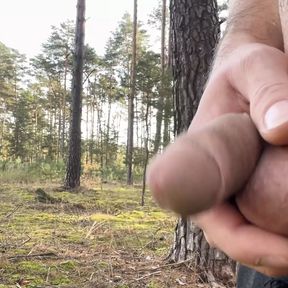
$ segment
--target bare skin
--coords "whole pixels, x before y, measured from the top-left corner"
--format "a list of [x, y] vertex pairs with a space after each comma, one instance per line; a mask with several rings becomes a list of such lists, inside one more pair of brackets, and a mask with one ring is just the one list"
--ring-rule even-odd
[[[203, 229], [209, 242], [222, 250], [234, 259], [268, 275], [288, 275], [288, 238], [261, 228], [266, 225], [258, 224], [259, 211], [255, 214], [249, 197], [238, 196], [238, 204], [243, 213], [248, 215], [249, 220], [257, 224], [252, 224], [244, 218], [235, 205], [225, 200], [247, 181], [247, 167], [253, 171], [248, 184], [249, 190], [259, 191], [265, 195], [275, 195], [275, 185], [263, 185], [263, 179], [269, 179], [268, 183], [279, 183], [280, 187], [287, 187], [287, 174], [281, 165], [281, 159], [288, 153], [285, 149], [275, 147], [272, 154], [271, 148], [265, 146], [260, 160], [255, 168], [255, 162], [262, 151], [255, 132], [243, 114], [247, 112], [263, 139], [274, 145], [283, 145], [288, 144], [288, 107], [285, 103], [288, 98], [288, 58], [283, 52], [283, 42], [277, 1], [267, 0], [231, 1], [230, 26], [217, 54], [216, 61], [197, 113], [187, 133], [183, 135], [160, 156], [150, 165], [148, 180], [156, 199], [163, 207], [171, 209], [181, 214], [191, 214], [206, 210], [194, 217], [194, 221]], [[244, 135], [249, 135], [253, 147], [239, 155], [228, 145], [228, 149], [210, 150], [216, 144], [214, 135], [219, 123], [218, 118], [227, 113], [240, 114], [234, 120], [234, 127], [242, 127]], [[197, 177], [202, 173], [194, 174], [190, 171], [197, 171], [200, 162], [209, 167], [216, 165], [217, 169], [206, 169], [207, 181], [197, 182]], [[232, 135], [231, 126], [226, 125], [222, 125], [221, 131], [226, 135]], [[243, 159], [243, 165], [235, 161], [236, 169], [232, 170], [230, 159]], [[195, 144], [193, 139], [201, 132], [202, 142]], [[198, 162], [188, 161], [194, 155], [198, 155]], [[282, 6], [281, 16], [287, 15]], [[245, 162], [250, 157], [250, 166]], [[243, 19], [236, 21], [239, 14]], [[250, 208], [244, 202], [250, 201]], [[203, 193], [199, 193], [199, 189], [203, 189]], [[276, 164], [271, 166], [271, 160]], [[186, 205], [190, 200], [192, 205]], [[201, 201], [197, 202], [201, 194]], [[283, 196], [276, 204], [283, 200]]]

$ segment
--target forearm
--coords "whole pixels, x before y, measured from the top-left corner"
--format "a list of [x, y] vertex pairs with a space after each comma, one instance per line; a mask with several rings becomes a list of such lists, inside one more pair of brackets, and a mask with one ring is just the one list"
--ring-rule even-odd
[[279, 49], [283, 50], [283, 41], [282, 32], [279, 14], [278, 1], [276, 0], [230, 0], [229, 13], [226, 30], [217, 50], [215, 61], [216, 66], [221, 63], [223, 58], [224, 58], [240, 46], [240, 45], [250, 43], [260, 43], [275, 47]]

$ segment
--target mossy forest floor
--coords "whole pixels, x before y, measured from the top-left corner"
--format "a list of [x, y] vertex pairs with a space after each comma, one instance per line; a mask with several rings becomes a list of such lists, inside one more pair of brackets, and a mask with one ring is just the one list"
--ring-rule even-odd
[[[164, 287], [206, 287], [200, 283], [192, 269], [187, 266], [168, 265], [163, 259], [168, 255], [173, 239], [173, 232], [176, 221], [175, 217], [160, 210], [153, 202], [150, 196], [146, 195], [146, 202], [144, 208], [139, 205], [141, 197], [140, 188], [108, 184], [102, 186], [96, 183], [88, 185], [76, 193], [57, 191], [58, 184], [44, 183], [28, 185], [0, 184], [0, 288], [7, 287], [93, 287], [100, 288], [116, 287], [120, 288], [129, 287], [153, 288]], [[37, 201], [35, 190], [41, 188], [50, 195], [61, 201], [55, 204], [43, 203]]]

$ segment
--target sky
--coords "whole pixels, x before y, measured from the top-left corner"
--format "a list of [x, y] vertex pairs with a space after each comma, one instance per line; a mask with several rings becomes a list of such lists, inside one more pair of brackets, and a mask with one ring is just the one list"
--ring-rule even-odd
[[[11, 48], [17, 49], [21, 53], [23, 53], [30, 57], [37, 55], [41, 50], [41, 44], [45, 42], [49, 36], [52, 25], [57, 26], [61, 23], [69, 19], [75, 20], [76, 16], [76, 0], [0, 0], [0, 42]], [[96, 53], [100, 55], [104, 54], [104, 48], [112, 30], [113, 32], [126, 11], [133, 15], [133, 0], [86, 0], [86, 42], [96, 49]], [[147, 15], [149, 15], [155, 6], [157, 6], [158, 0], [138, 0], [138, 17], [140, 21], [147, 22]]]

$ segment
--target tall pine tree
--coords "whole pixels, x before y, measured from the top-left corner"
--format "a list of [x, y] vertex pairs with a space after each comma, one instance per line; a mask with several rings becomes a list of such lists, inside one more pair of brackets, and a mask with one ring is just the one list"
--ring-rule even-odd
[[66, 171], [65, 187], [71, 189], [76, 188], [80, 186], [81, 164], [81, 125], [82, 105], [83, 67], [84, 49], [85, 27], [85, 14], [86, 0], [78, 0], [77, 5], [77, 16], [75, 38], [74, 66], [73, 72], [72, 91], [72, 114], [70, 131], [69, 152], [68, 161]]

